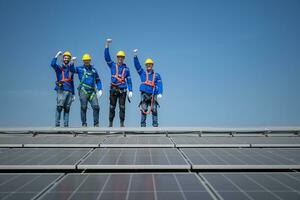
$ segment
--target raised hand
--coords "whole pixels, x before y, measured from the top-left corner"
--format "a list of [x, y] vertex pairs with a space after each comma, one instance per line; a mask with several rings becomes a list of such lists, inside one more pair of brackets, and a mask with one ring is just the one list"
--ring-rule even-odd
[[62, 51], [58, 51], [55, 57], [56, 58], [60, 56], [61, 54], [62, 56]]
[[138, 49], [134, 49], [133, 52], [135, 57], [136, 56], [138, 55]]

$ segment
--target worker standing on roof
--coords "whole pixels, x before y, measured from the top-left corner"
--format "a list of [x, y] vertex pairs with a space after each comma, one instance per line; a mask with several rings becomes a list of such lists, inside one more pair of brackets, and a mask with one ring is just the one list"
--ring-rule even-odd
[[93, 110], [94, 126], [95, 127], [99, 127], [99, 117], [100, 107], [98, 101], [98, 100], [102, 95], [102, 84], [96, 69], [91, 64], [91, 56], [88, 54], [84, 54], [82, 58], [82, 60], [84, 64], [81, 66], [74, 68], [74, 73], [77, 73], [80, 81], [79, 85], [78, 90], [81, 106], [81, 117], [82, 125], [83, 127], [87, 127], [87, 123], [86, 114], [88, 106], [88, 102], [90, 103]]
[[109, 46], [112, 41], [111, 39], [107, 39], [106, 42], [105, 47], [105, 51], [104, 53], [105, 59], [111, 71], [111, 79], [110, 96], [110, 100], [109, 123], [109, 127], [113, 127], [113, 122], [115, 115], [115, 110], [117, 102], [118, 99], [119, 101], [119, 108], [120, 126], [124, 128], [125, 114], [125, 107], [127, 92], [127, 86], [129, 91], [128, 96], [130, 98], [132, 98], [132, 83], [129, 69], [124, 62], [125, 58], [125, 52], [123, 51], [119, 51], [116, 56], [117, 56], [117, 63], [113, 62], [110, 56], [109, 50]]
[[[68, 127], [69, 123], [69, 116], [70, 108], [73, 100], [74, 101], [75, 100], [74, 91], [73, 73], [70, 70], [73, 65], [74, 68], [74, 63], [69, 61], [76, 59], [75, 56], [73, 59], [71, 53], [67, 51], [63, 53], [60, 50], [52, 60], [51, 65], [51, 67], [55, 70], [56, 74], [56, 78], [57, 78], [55, 90], [57, 91], [57, 97], [56, 114], [55, 125], [56, 127], [60, 127], [61, 112], [64, 110], [64, 117], [63, 115], [64, 123], [64, 127]], [[60, 65], [57, 64], [57, 60], [59, 56], [60, 56], [63, 55], [62, 64]]]
[[[162, 80], [160, 74], [156, 72], [154, 72], [153, 67], [154, 63], [152, 59], [149, 58], [145, 60], [146, 71], [142, 68], [139, 61], [137, 55], [138, 55], [138, 51], [136, 48], [134, 51], [134, 64], [142, 82], [140, 86], [141, 98], [140, 106], [141, 114], [141, 127], [146, 127], [146, 119], [147, 115], [152, 113], [152, 123], [153, 127], [158, 127], [158, 113], [157, 109], [158, 105], [157, 98], [162, 98], [163, 88]], [[148, 109], [149, 105], [150, 107], [148, 112]]]

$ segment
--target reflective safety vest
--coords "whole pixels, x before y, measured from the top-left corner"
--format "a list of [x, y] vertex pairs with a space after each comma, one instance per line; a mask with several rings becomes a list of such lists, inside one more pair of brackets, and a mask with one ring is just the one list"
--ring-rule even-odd
[[155, 77], [156, 75], [153, 71], [153, 74], [152, 81], [149, 81], [149, 75], [147, 70], [146, 72], [146, 80], [147, 81], [143, 82], [143, 84], [148, 85], [152, 87], [155, 87]]
[[115, 68], [116, 73], [113, 75], [111, 76], [118, 80], [119, 83], [112, 83], [114, 82], [110, 83], [115, 86], [117, 86], [125, 83], [125, 78], [124, 76], [126, 68], [124, 67], [121, 74], [121, 78], [119, 75], [118, 70], [118, 66], [116, 63]]

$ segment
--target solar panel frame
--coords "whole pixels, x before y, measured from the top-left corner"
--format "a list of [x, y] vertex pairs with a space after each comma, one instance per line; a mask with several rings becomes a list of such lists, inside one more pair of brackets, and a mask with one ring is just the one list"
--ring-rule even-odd
[[[62, 194], [64, 199], [159, 199], [199, 199], [199, 197], [205, 199], [214, 199], [210, 191], [197, 175], [193, 173], [116, 173], [87, 173], [85, 174], [69, 174], [65, 177], [57, 184], [43, 195], [40, 199], [61, 199], [59, 194]], [[62, 190], [64, 184], [69, 186], [66, 190]]]
[[[300, 152], [299, 148], [292, 149], [266, 148], [268, 149], [246, 148], [185, 148], [180, 149], [187, 158], [191, 164], [192, 170], [283, 170], [300, 169], [300, 157], [297, 152]], [[291, 152], [294, 150], [296, 152]]]
[[172, 136], [171, 138], [175, 144], [176, 148], [195, 148], [202, 147], [200, 148], [213, 147], [237, 147], [242, 148], [242, 147], [246, 148], [253, 147], [280, 147], [284, 148], [285, 147], [289, 148], [294, 147], [300, 147], [300, 137], [297, 136], [293, 137], [253, 137], [245, 136], [241, 137], [237, 136], [233, 137], [209, 137], [189, 136]]
[[225, 173], [199, 173], [203, 181], [208, 185], [210, 189], [214, 191], [213, 193], [221, 199], [234, 199], [290, 199], [300, 199], [300, 174], [293, 172], [276, 173], [268, 172], [255, 172], [250, 173], [240, 172], [227, 172]]
[[[95, 150], [80, 163], [79, 163], [77, 167], [78, 169], [109, 170], [186, 170], [191, 169], [190, 165], [178, 150], [174, 148], [100, 148]], [[162, 151], [164, 155], [160, 155]]]
[[63, 173], [7, 173], [0, 173], [0, 198], [3, 199], [35, 199], [48, 189], [53, 184], [63, 177]]
[[76, 166], [83, 157], [89, 153], [93, 149], [83, 148], [25, 148], [19, 148], [15, 149], [11, 149], [5, 152], [6, 155], [0, 157], [0, 170], [72, 170], [76, 169]]
[[[164, 136], [153, 136], [145, 135], [147, 136], [141, 135], [131, 135], [126, 137], [122, 136], [115, 136], [107, 137], [107, 138], [101, 145], [100, 143], [100, 147], [109, 148], [120, 148], [124, 147], [125, 148], [134, 148], [138, 147], [151, 148], [159, 147], [164, 148], [172, 148], [175, 146], [174, 144], [168, 137]], [[161, 140], [163, 141], [158, 141]]]

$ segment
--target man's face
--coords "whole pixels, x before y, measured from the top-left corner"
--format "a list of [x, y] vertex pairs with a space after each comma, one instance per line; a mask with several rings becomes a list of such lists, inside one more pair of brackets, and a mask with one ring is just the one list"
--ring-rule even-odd
[[121, 56], [119, 56], [117, 57], [118, 63], [124, 63], [125, 57]]
[[70, 61], [72, 59], [68, 56], [64, 56], [63, 58], [63, 62], [66, 66]]
[[85, 66], [90, 66], [91, 60], [85, 60], [83, 61]]
[[153, 67], [153, 64], [146, 64], [146, 67], [147, 71], [152, 71]]

